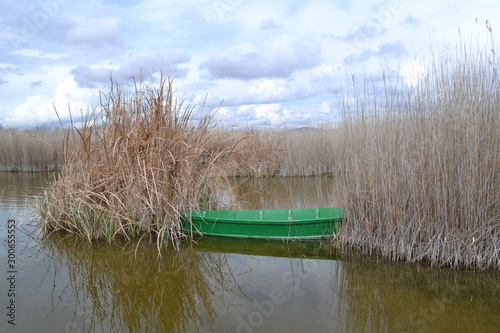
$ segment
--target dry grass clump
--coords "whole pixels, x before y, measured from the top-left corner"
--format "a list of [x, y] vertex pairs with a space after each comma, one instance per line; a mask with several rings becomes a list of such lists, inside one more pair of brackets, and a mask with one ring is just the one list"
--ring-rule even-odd
[[61, 151], [63, 140], [63, 132], [59, 129], [53, 129], [41, 127], [38, 128], [22, 130], [18, 129], [0, 128], [0, 171], [28, 172], [49, 171], [57, 170], [62, 166], [63, 158]]
[[[41, 227], [46, 231], [63, 230], [81, 235], [89, 240], [105, 239], [110, 241], [116, 237], [130, 237], [147, 234], [155, 237], [159, 246], [171, 241], [175, 244], [181, 233], [179, 211], [209, 204], [221, 193], [222, 182], [218, 181], [221, 171], [219, 167], [227, 158], [230, 147], [216, 137], [210, 113], [204, 113], [195, 106], [187, 106], [174, 99], [173, 82], [162, 78], [156, 87], [141, 82], [136, 84], [131, 92], [112, 82], [110, 94], [102, 96], [100, 104], [80, 128], [76, 128], [77, 136], [76, 148], [71, 150], [66, 146], [66, 160], [59, 179], [50, 185], [38, 207], [42, 217]], [[66, 142], [72, 139], [67, 135]]]
[[342, 247], [355, 248], [366, 254], [377, 255], [393, 260], [411, 262], [424, 261], [432, 264], [479, 269], [500, 268], [500, 79], [498, 69], [499, 62], [494, 50], [472, 52], [465, 48], [456, 54], [456, 59], [443, 57], [428, 65], [430, 72], [415, 88], [398, 93], [387, 91], [383, 97], [385, 109], [376, 101], [369, 102], [360, 95], [356, 105], [343, 105], [346, 111], [359, 110], [354, 117], [345, 116], [345, 134], [342, 158], [347, 201], [351, 208], [347, 220], [336, 240]]

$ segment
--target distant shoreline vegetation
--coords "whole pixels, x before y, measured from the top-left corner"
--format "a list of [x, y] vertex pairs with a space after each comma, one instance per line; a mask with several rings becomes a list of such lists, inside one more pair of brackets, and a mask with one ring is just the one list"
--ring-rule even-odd
[[131, 237], [149, 235], [158, 242], [158, 247], [182, 237], [179, 227], [178, 212], [185, 209], [217, 205], [215, 194], [228, 176], [327, 176], [339, 177], [348, 211], [347, 221], [332, 241], [341, 249], [403, 262], [425, 262], [435, 266], [475, 269], [500, 269], [500, 80], [498, 55], [493, 44], [483, 48], [461, 45], [453, 56], [437, 54], [427, 63], [428, 73], [412, 86], [391, 87], [382, 68], [384, 92], [373, 94], [379, 87], [368, 77], [360, 81], [353, 76], [346, 89], [346, 97], [340, 103], [344, 121], [336, 128], [331, 128], [226, 130], [211, 122], [210, 117], [195, 125], [190, 117], [193, 111], [172, 97], [172, 80], [164, 81], [157, 87], [140, 84], [130, 98], [114, 85], [101, 108], [106, 120], [98, 127], [88, 120], [80, 130], [49, 129], [21, 131], [14, 135], [7, 129], [0, 129], [0, 164], [5, 171], [32, 171], [61, 170], [60, 180], [51, 185], [39, 207], [42, 217], [41, 227], [47, 231], [64, 230], [81, 235], [91, 241], [101, 238], [111, 241], [116, 236]]
[[[340, 130], [332, 126], [324, 125], [317, 127], [312, 126], [295, 129], [260, 129], [256, 128], [242, 129], [218, 129], [219, 133], [238, 147], [231, 153], [229, 166], [226, 170], [228, 176], [245, 176], [268, 177], [272, 176], [287, 177], [302, 177], [328, 175], [332, 176], [339, 170], [333, 154], [325, 154], [325, 150], [330, 152], [339, 150]], [[73, 129], [62, 129], [58, 127], [49, 127], [44, 126], [30, 129], [0, 128], [0, 172], [42, 172], [61, 171], [64, 164], [64, 144], [72, 149], [78, 138], [77, 132]], [[69, 131], [73, 133], [68, 138], [68, 142], [64, 141]]]
[[63, 148], [64, 131], [59, 128], [40, 127], [29, 129], [21, 129], [0, 127], [0, 171], [5, 172], [33, 172], [56, 171], [60, 170], [63, 164], [63, 156], [62, 152]]

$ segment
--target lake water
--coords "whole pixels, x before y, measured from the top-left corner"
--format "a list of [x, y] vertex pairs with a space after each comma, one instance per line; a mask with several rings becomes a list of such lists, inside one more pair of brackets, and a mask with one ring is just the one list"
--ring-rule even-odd
[[[114, 244], [90, 243], [71, 236], [56, 234], [42, 241], [29, 224], [37, 217], [29, 209], [35, 197], [40, 194], [49, 175], [0, 173], [0, 189], [3, 189], [0, 206], [0, 236], [2, 243], [0, 254], [0, 332], [500, 332], [500, 272], [469, 272], [415, 265], [394, 264], [370, 258], [360, 258], [353, 255], [340, 255], [326, 242], [289, 243], [262, 241], [200, 238], [195, 245], [186, 244], [180, 251], [168, 250], [159, 258], [156, 246], [146, 241]], [[308, 178], [304, 179], [282, 179], [238, 180], [237, 190], [248, 208], [277, 208], [329, 206], [337, 204], [334, 181], [329, 178]]]

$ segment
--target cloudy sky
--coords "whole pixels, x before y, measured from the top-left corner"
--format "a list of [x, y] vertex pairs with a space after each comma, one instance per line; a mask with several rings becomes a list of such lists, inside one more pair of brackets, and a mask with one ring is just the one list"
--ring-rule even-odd
[[0, 0], [0, 124], [5, 126], [25, 127], [56, 123], [55, 106], [64, 118], [69, 106], [73, 111], [97, 104], [97, 91], [108, 91], [110, 73], [117, 82], [126, 83], [141, 73], [145, 80], [156, 81], [160, 70], [175, 78], [177, 95], [193, 103], [199, 103], [207, 97], [209, 106], [222, 104], [218, 115], [226, 125], [247, 125], [298, 126], [335, 121], [338, 117], [337, 102], [342, 94], [346, 72], [366, 73], [375, 80], [380, 77], [380, 63], [393, 68], [392, 74], [411, 86], [424, 70], [415, 60], [425, 56], [433, 43], [447, 47], [457, 45], [460, 29], [462, 36], [482, 36], [486, 33], [485, 22], [489, 19], [494, 33], [499, 26], [500, 4], [497, 0], [422, 0], [340, 0], [336, 1], [234, 0], [199, 1], [195, 0], [38, 0]]

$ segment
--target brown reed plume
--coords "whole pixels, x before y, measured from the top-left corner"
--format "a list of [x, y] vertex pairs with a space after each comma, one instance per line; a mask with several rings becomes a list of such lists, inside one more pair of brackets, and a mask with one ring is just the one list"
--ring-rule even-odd
[[173, 81], [162, 77], [157, 86], [141, 82], [135, 83], [132, 92], [112, 81], [109, 94], [102, 94], [100, 104], [83, 123], [66, 136], [67, 143], [74, 134], [77, 138], [74, 150], [65, 145], [65, 162], [58, 180], [50, 185], [38, 207], [42, 217], [40, 225], [47, 232], [63, 230], [83, 236], [91, 242], [100, 239], [110, 241], [116, 237], [131, 237], [149, 235], [157, 241], [158, 246], [172, 242], [175, 246], [182, 233], [180, 229], [179, 211], [196, 208], [201, 204], [209, 205], [225, 191], [220, 167], [227, 159], [231, 147], [217, 137], [212, 117], [213, 113], [203, 111], [203, 107], [186, 105], [174, 98]]

